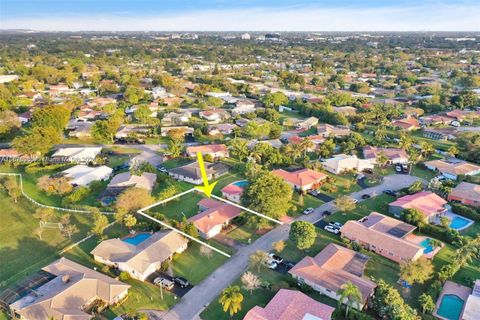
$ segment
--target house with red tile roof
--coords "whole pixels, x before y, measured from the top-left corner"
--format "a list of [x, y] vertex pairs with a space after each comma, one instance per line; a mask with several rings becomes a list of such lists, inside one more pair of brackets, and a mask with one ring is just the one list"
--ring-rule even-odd
[[318, 135], [323, 137], [326, 138], [331, 136], [336, 137], [341, 137], [350, 135], [351, 131], [348, 127], [335, 126], [328, 124], [321, 124], [317, 126], [317, 131]]
[[480, 207], [480, 185], [475, 184], [466, 182], [462, 182], [454, 188], [448, 196], [448, 201], [458, 201], [463, 204], [471, 206]]
[[281, 178], [288, 184], [296, 190], [308, 191], [309, 190], [318, 188], [318, 186], [329, 176], [325, 174], [307, 168], [294, 171], [288, 171], [281, 169], [279, 169], [272, 171], [273, 174]]
[[202, 153], [203, 156], [208, 155], [215, 159], [221, 158], [225, 158], [229, 157], [229, 152], [227, 146], [224, 144], [212, 144], [208, 145], [204, 145], [187, 147], [186, 150], [186, 154], [190, 157], [196, 157], [198, 152]]
[[464, 161], [457, 159], [447, 159], [433, 160], [425, 162], [424, 161], [424, 165], [430, 170], [439, 172], [448, 179], [456, 180], [459, 175], [468, 175], [472, 176], [475, 175], [480, 174], [480, 166], [475, 164]]
[[228, 225], [231, 220], [236, 217], [239, 216], [242, 210], [237, 207], [227, 203], [209, 198], [205, 198], [198, 202], [198, 205], [201, 212], [194, 216], [188, 219], [188, 221], [193, 223], [203, 238], [208, 239], [213, 237], [221, 232], [224, 226]]
[[330, 320], [335, 309], [332, 307], [317, 301], [313, 299], [301, 292], [296, 290], [280, 289], [265, 307], [255, 306], [246, 314], [243, 320], [294, 320], [315, 319]]
[[392, 122], [392, 126], [393, 126], [402, 130], [410, 131], [419, 129], [420, 127], [419, 121], [415, 118], [411, 117], [408, 118], [396, 120]]
[[399, 164], [408, 163], [408, 155], [405, 150], [398, 148], [382, 148], [371, 146], [365, 146], [363, 149], [363, 154], [365, 159], [369, 160], [373, 164], [377, 164], [377, 160], [380, 155], [384, 155], [388, 159], [387, 164]]
[[389, 204], [389, 212], [393, 214], [397, 217], [400, 217], [403, 211], [407, 209], [416, 209], [420, 211], [430, 223], [437, 221], [440, 217], [446, 213], [447, 209], [445, 206], [448, 202], [436, 194], [430, 191], [424, 191], [411, 195], [407, 195], [399, 198], [395, 201]]
[[417, 227], [404, 222], [381, 214], [377, 212], [372, 212], [371, 214], [357, 221], [350, 220], [340, 229], [342, 236], [358, 243], [367, 249], [385, 257], [398, 263], [411, 261], [419, 258], [424, 254], [424, 249], [421, 245], [409, 240], [409, 236]]
[[241, 197], [243, 193], [244, 189], [244, 187], [249, 183], [245, 180], [239, 180], [241, 181], [237, 181], [233, 182], [221, 189], [222, 195], [225, 198], [233, 202], [240, 204], [241, 202]]
[[305, 257], [292, 268], [288, 272], [299, 282], [309, 286], [316, 291], [338, 301], [340, 297], [337, 293], [345, 283], [350, 282], [357, 286], [361, 293], [361, 303], [353, 306], [361, 311], [369, 298], [373, 295], [374, 290], [377, 285], [372, 281], [363, 277], [364, 270], [369, 258], [367, 256], [338, 245], [330, 243], [320, 252], [314, 257]]

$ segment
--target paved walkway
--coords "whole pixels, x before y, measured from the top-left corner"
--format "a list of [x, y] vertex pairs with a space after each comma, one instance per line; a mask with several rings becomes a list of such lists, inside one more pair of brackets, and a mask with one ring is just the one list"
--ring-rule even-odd
[[[269, 251], [273, 242], [281, 240], [287, 240], [289, 231], [290, 225], [285, 224], [274, 229], [264, 235], [251, 244], [243, 247], [236, 252], [228, 261], [218, 268], [199, 284], [197, 285], [184, 296], [181, 301], [161, 318], [167, 320], [199, 319], [199, 315], [207, 305], [213, 301], [221, 292], [224, 288], [228, 286], [239, 277], [247, 269], [248, 265], [249, 256], [257, 250]], [[373, 197], [382, 193], [383, 190], [398, 190], [409, 186], [419, 178], [407, 175], [390, 175], [385, 178], [382, 184], [350, 194], [350, 196], [361, 201], [361, 195], [367, 193]], [[304, 215], [297, 218], [297, 220], [302, 220], [314, 223], [322, 219], [323, 210], [336, 211], [333, 202], [328, 202], [316, 208], [314, 212], [309, 215]]]

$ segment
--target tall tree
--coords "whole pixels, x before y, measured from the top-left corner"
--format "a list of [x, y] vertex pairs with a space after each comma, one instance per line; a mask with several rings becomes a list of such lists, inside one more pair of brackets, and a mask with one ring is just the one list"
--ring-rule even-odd
[[261, 281], [258, 276], [257, 276], [251, 272], [247, 271], [242, 275], [241, 279], [243, 286], [244, 289], [249, 291], [252, 296], [253, 292], [253, 291], [261, 286]]
[[360, 289], [355, 285], [351, 282], [349, 281], [345, 283], [344, 283], [337, 292], [337, 294], [339, 297], [339, 303], [345, 303], [346, 307], [345, 316], [346, 319], [348, 319], [349, 306], [350, 307], [360, 306], [362, 301], [362, 295]]
[[315, 242], [317, 234], [316, 233], [315, 227], [312, 223], [305, 221], [296, 221], [292, 223], [289, 234], [289, 238], [300, 250], [304, 250], [310, 248]]
[[433, 276], [434, 268], [432, 262], [428, 259], [424, 257], [420, 257], [419, 259], [405, 263], [400, 265], [400, 274], [401, 278], [410, 284], [418, 283], [423, 284]]
[[252, 267], [257, 268], [257, 272], [260, 272], [260, 269], [266, 265], [270, 259], [270, 258], [266, 252], [261, 250], [256, 250], [249, 258], [249, 263], [250, 267]]

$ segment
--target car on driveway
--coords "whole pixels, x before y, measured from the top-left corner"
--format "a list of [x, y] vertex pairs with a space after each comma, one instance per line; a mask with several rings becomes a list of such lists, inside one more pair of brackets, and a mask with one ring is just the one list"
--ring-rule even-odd
[[332, 214], [331, 211], [326, 210], [322, 212], [322, 214], [323, 216], [327, 216]]
[[283, 262], [283, 258], [273, 253], [269, 253], [269, 256], [271, 260], [269, 261], [272, 261], [278, 264], [282, 263]]
[[314, 208], [310, 208], [312, 207], [305, 209], [303, 212], [303, 214], [308, 215], [314, 211]]
[[402, 166], [401, 165], [397, 165], [395, 166], [395, 170], [397, 173], [401, 173], [402, 171]]
[[175, 283], [181, 287], [184, 288], [188, 286], [190, 285], [188, 284], [190, 284], [188, 280], [182, 277], [174, 277], [173, 279], [174, 283]]
[[314, 190], [309, 190], [308, 193], [314, 196], [317, 196], [318, 195], [318, 191]]
[[384, 190], [383, 193], [391, 196], [396, 196], [396, 193], [394, 191], [390, 190]]
[[338, 222], [329, 222], [329, 226], [330, 225], [335, 228], [339, 229], [344, 225]]
[[353, 198], [352, 201], [354, 204], [358, 203], [358, 199]]
[[334, 227], [331, 225], [327, 225], [324, 227], [324, 231], [325, 230], [329, 232], [334, 234], [338, 234], [340, 232], [338, 228]]
[[170, 290], [174, 288], [174, 282], [168, 279], [162, 277], [158, 277], [154, 279], [153, 282], [155, 285], [160, 286], [168, 290]]
[[278, 264], [272, 260], [272, 261], [266, 263], [266, 265], [269, 269], [273, 269], [272, 270], [277, 268]]
[[157, 168], [160, 172], [165, 173], [169, 172], [168, 171], [165, 167], [161, 166], [157, 166]]
[[368, 199], [372, 197], [368, 194], [363, 194], [361, 197], [361, 199]]

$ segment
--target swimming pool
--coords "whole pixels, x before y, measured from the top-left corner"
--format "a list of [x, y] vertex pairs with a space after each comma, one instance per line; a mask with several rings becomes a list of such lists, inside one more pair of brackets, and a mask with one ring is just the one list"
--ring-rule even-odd
[[244, 188], [248, 185], [248, 181], [246, 180], [239, 180], [241, 181], [237, 181], [233, 183], [236, 186]]
[[455, 216], [451, 221], [449, 227], [456, 230], [459, 230], [464, 228], [471, 223], [471, 221], [462, 217], [458, 216]]
[[135, 235], [134, 236], [122, 239], [122, 241], [126, 242], [133, 245], [138, 245], [142, 242], [149, 238], [152, 235], [148, 233], [140, 233]]
[[424, 248], [424, 254], [427, 254], [433, 251], [434, 249], [432, 245], [431, 244], [431, 240], [430, 238], [426, 238], [421, 242], [418, 244]]
[[464, 303], [462, 299], [455, 295], [451, 294], [447, 294], [442, 297], [442, 300], [437, 313], [440, 316], [450, 320], [459, 320], [460, 316]]

